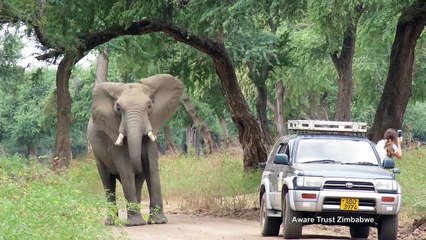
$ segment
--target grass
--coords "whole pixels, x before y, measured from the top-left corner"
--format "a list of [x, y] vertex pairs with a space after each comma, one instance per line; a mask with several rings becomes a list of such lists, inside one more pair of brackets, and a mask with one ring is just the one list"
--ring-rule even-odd
[[112, 239], [112, 230], [103, 225], [105, 202], [101, 187], [94, 187], [90, 182], [100, 182], [93, 179], [98, 178], [92, 163], [88, 162], [80, 162], [73, 165], [70, 170], [60, 175], [54, 173], [37, 163], [17, 158], [0, 159], [0, 239], [84, 239]]
[[422, 146], [422, 148], [415, 149], [408, 151], [404, 151], [403, 159], [397, 159], [396, 163], [397, 167], [401, 169], [401, 173], [397, 177], [397, 179], [400, 184], [402, 189], [403, 201], [403, 211], [407, 211], [407, 213], [416, 218], [426, 217], [426, 148]]
[[257, 201], [256, 194], [259, 187], [261, 172], [243, 173], [242, 156], [231, 155], [224, 153], [218, 153], [206, 157], [200, 158], [190, 155], [183, 155], [179, 157], [163, 156], [160, 161], [160, 172], [164, 197], [166, 201], [178, 201], [180, 209], [184, 210], [200, 212], [224, 214], [234, 213], [249, 209], [254, 207]]

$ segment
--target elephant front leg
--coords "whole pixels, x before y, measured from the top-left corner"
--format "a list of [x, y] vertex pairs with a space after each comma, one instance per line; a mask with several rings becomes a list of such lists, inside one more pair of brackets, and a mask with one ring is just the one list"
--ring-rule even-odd
[[150, 147], [148, 149], [148, 156], [149, 160], [145, 159], [143, 168], [145, 172], [150, 201], [150, 207], [148, 223], [151, 224], [158, 224], [167, 223], [167, 219], [164, 214], [163, 207], [163, 201], [162, 197], [160, 181], [158, 165], [158, 151], [155, 143], [150, 143]]
[[135, 181], [135, 176], [132, 172], [131, 174], [124, 174], [120, 175], [121, 180], [125, 197], [128, 203], [127, 206], [127, 221], [126, 226], [137, 226], [144, 225], [147, 223], [146, 222], [143, 218], [140, 210], [140, 202], [138, 201], [136, 188]]

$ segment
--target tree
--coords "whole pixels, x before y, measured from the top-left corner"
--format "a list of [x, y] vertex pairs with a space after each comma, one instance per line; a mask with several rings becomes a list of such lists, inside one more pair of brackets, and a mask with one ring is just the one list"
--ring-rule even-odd
[[195, 128], [199, 129], [199, 130], [203, 136], [203, 138], [207, 148], [207, 153], [211, 154], [212, 153], [217, 150], [217, 148], [216, 144], [213, 140], [211, 133], [211, 132], [205, 122], [198, 116], [197, 111], [193, 104], [192, 103], [188, 95], [185, 93], [182, 98], [181, 102], [184, 107], [186, 111], [190, 116], [192, 120], [193, 124]]
[[284, 133], [285, 129], [283, 114], [282, 112], [284, 99], [285, 95], [285, 91], [282, 80], [278, 80], [276, 84], [275, 90], [276, 100], [275, 104], [272, 104], [268, 99], [268, 105], [271, 109], [273, 111], [275, 123], [277, 131], [278, 136], [282, 136]]
[[422, 0], [417, 0], [410, 6], [403, 10], [398, 21], [391, 53], [388, 73], [382, 96], [375, 115], [374, 122], [368, 134], [369, 138], [375, 142], [381, 139], [385, 130], [390, 127], [397, 128], [401, 128], [405, 111], [410, 98], [412, 95], [412, 88], [413, 70], [414, 56], [417, 40], [420, 36], [426, 24], [426, 1]]
[[[208, 37], [201, 34], [192, 33], [187, 30], [164, 18], [160, 20], [156, 17], [136, 21], [132, 19], [139, 18], [141, 13], [136, 10], [139, 6], [127, 5], [120, 1], [115, 3], [105, 2], [101, 5], [92, 4], [84, 7], [74, 2], [63, 1], [65, 2], [41, 2], [37, 4], [30, 4], [36, 11], [35, 18], [31, 16], [17, 16], [17, 18], [31, 25], [40, 43], [51, 50], [37, 58], [41, 61], [56, 57], [63, 56], [58, 66], [56, 79], [57, 95], [57, 125], [56, 148], [54, 156], [59, 168], [67, 167], [71, 159], [70, 140], [69, 130], [70, 126], [71, 102], [69, 92], [69, 80], [73, 66], [90, 50], [117, 37], [127, 35], [141, 35], [156, 32], [162, 32], [175, 40], [188, 45], [208, 55], [213, 62], [223, 88], [233, 120], [239, 131], [239, 139], [244, 151], [243, 161], [245, 170], [257, 168], [259, 162], [266, 160], [266, 150], [259, 139], [261, 135], [260, 130], [254, 118], [251, 114], [238, 84], [233, 62], [222, 38]], [[163, 14], [170, 6], [151, 7], [143, 5], [147, 9], [142, 12], [153, 10]], [[94, 11], [100, 14], [95, 16], [87, 14], [87, 10], [99, 10], [103, 8], [107, 11]], [[10, 6], [19, 8], [30, 7], [13, 1]], [[114, 16], [123, 3], [125, 11]], [[114, 17], [111, 22], [95, 21], [99, 19], [107, 19]], [[176, 1], [176, 8], [186, 4]], [[122, 19], [116, 19], [125, 16], [132, 16]], [[53, 3], [51, 7], [45, 6]], [[66, 21], [62, 21], [65, 17]]]
[[233, 19], [227, 21], [234, 22], [250, 22], [243, 25], [235, 23], [235, 30], [227, 36], [232, 54], [244, 64], [248, 71], [248, 77], [254, 85], [257, 93], [255, 106], [263, 140], [266, 145], [272, 145], [272, 140], [269, 128], [267, 111], [268, 93], [267, 81], [273, 71], [281, 66], [289, 65], [288, 60], [288, 50], [286, 47], [289, 41], [287, 29], [282, 26], [287, 23], [282, 19], [283, 14], [281, 10], [281, 6], [279, 1], [240, 1], [231, 11], [236, 13], [232, 14]]
[[107, 82], [108, 72], [108, 65], [109, 61], [108, 57], [108, 50], [105, 48], [98, 53], [96, 65], [96, 83], [105, 82]]

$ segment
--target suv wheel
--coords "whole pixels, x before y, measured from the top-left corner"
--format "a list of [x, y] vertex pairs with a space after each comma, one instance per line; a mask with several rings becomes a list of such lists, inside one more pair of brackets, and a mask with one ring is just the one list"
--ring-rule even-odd
[[282, 219], [277, 217], [270, 217], [267, 215], [266, 200], [266, 193], [264, 193], [261, 200], [260, 219], [260, 223], [262, 236], [278, 236]]
[[351, 238], [358, 238], [367, 239], [369, 235], [370, 229], [370, 227], [369, 226], [357, 225], [351, 225], [350, 228], [350, 232]]
[[286, 239], [298, 239], [301, 237], [303, 224], [297, 221], [293, 221], [296, 219], [300, 221], [303, 216], [302, 212], [293, 211], [290, 206], [288, 193], [286, 193], [284, 198], [282, 200], [283, 232], [283, 237]]
[[379, 221], [378, 228], [378, 239], [381, 240], [395, 240], [397, 239], [398, 231], [398, 215], [382, 215]]

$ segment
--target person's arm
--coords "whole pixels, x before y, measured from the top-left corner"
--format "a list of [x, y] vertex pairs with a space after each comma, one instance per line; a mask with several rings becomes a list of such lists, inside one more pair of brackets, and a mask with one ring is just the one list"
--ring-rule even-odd
[[398, 137], [397, 140], [397, 150], [395, 150], [395, 156], [400, 159], [402, 158], [402, 146], [401, 148], [402, 137]]

